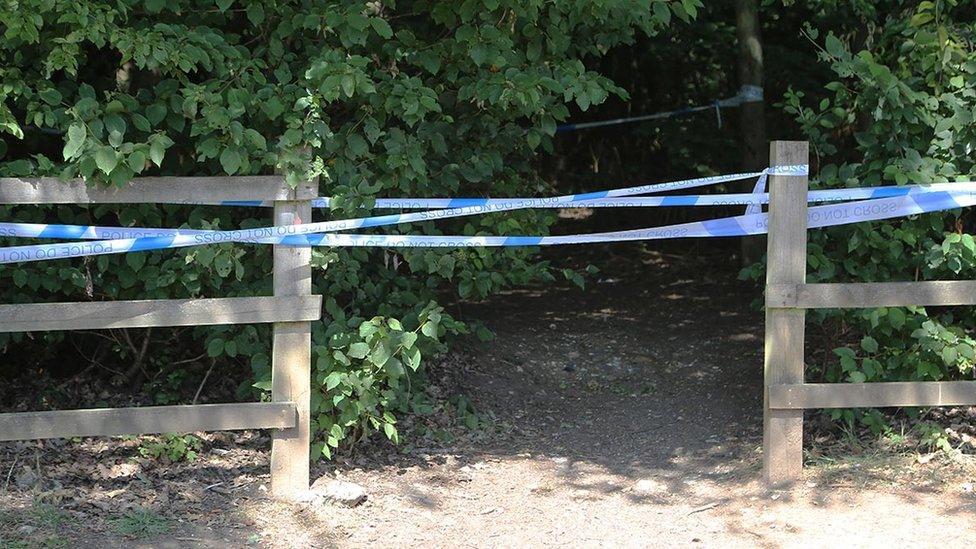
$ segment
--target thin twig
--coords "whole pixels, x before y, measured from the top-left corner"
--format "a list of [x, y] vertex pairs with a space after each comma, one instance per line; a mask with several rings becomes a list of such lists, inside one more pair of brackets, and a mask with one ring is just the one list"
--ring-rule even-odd
[[199, 360], [207, 356], [206, 351], [198, 356], [169, 363], [170, 367], [183, 364], [194, 362]]
[[[118, 338], [105, 334], [99, 331], [87, 330], [80, 330], [75, 333], [82, 334], [93, 335], [107, 340], [118, 345], [122, 345]], [[113, 333], [110, 330], [109, 334]]]
[[198, 387], [192, 401], [193, 405], [197, 404], [197, 401], [200, 394], [216, 363], [216, 358], [211, 359], [211, 364], [206, 373]]
[[[136, 355], [133, 363], [126, 373], [126, 378], [132, 387], [137, 387], [140, 380], [139, 374], [141, 371], [143, 378], [149, 378], [148, 373], [143, 366], [144, 361], [152, 335], [152, 328], [147, 328], [145, 336], [140, 348], [132, 347]], [[128, 334], [128, 330], [122, 330], [127, 340], [132, 346], [132, 341]]]
[[13, 464], [8, 472], [4, 485], [3, 491], [6, 492], [9, 486], [10, 480], [14, 470], [19, 460], [21, 452], [19, 450], [15, 457]]
[[713, 502], [693, 509], [687, 513], [689, 515], [708, 510], [717, 507], [719, 504], [719, 502]]

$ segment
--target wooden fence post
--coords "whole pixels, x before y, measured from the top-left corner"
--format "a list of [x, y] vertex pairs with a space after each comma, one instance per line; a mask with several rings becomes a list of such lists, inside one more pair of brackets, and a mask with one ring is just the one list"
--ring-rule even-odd
[[[783, 486], [799, 480], [802, 472], [802, 452], [803, 410], [770, 409], [769, 389], [771, 385], [804, 383], [804, 351], [805, 309], [767, 308], [765, 312], [764, 403], [763, 426], [763, 476], [768, 486]], [[805, 284], [806, 260], [807, 201], [808, 179], [806, 175], [770, 175], [768, 184], [770, 192], [767, 249], [766, 286], [773, 284]], [[770, 166], [808, 165], [808, 142], [775, 141], [770, 144]]]
[[[312, 322], [279, 322], [273, 324], [272, 371], [272, 401], [277, 402], [294, 402], [298, 421], [294, 428], [273, 430], [271, 458], [271, 492], [275, 497], [292, 498], [309, 489], [310, 439], [310, 383]], [[273, 283], [275, 296], [311, 296], [311, 249], [307, 247], [276, 246], [273, 251]], [[274, 224], [278, 226], [311, 222], [312, 200], [282, 200], [274, 202]]]

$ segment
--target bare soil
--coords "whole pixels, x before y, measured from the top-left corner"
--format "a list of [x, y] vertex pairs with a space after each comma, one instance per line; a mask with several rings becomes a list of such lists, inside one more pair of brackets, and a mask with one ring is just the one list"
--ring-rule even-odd
[[877, 440], [862, 444], [829, 437], [810, 437], [804, 481], [790, 491], [769, 491], [760, 483], [762, 314], [750, 305], [761, 290], [734, 280], [735, 268], [710, 261], [706, 253], [693, 263], [650, 252], [624, 257], [601, 251], [602, 275], [584, 290], [566, 285], [515, 291], [476, 305], [464, 304], [453, 311], [466, 319], [482, 319], [498, 336], [490, 342], [467, 341], [433, 369], [442, 393], [469, 395], [479, 415], [476, 429], [455, 421], [432, 433], [408, 435], [400, 448], [374, 442], [350, 457], [314, 466], [316, 477], [345, 479], [362, 485], [370, 495], [365, 503], [352, 509], [324, 503], [280, 503], [267, 498], [268, 438], [260, 432], [203, 434], [204, 448], [196, 462], [172, 464], [140, 457], [137, 440], [54, 441], [0, 444], [0, 546], [288, 547], [433, 546], [866, 546], [962, 546], [976, 535], [976, 463], [971, 455], [921, 455]]

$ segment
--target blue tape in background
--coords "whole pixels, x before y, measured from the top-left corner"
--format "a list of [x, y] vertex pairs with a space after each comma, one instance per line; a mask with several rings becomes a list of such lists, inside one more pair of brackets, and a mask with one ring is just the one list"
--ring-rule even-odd
[[746, 102], [763, 102], [763, 87], [748, 85], [743, 85], [735, 96], [728, 98], [714, 101], [709, 104], [643, 115], [590, 122], [562, 124], [556, 127], [556, 132], [561, 133], [585, 129], [630, 123], [679, 117], [698, 112], [715, 111], [718, 127], [722, 128], [721, 108], [737, 107]]

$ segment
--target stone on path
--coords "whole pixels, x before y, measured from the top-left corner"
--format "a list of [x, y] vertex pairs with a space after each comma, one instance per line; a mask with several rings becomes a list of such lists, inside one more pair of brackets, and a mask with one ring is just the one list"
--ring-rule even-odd
[[350, 507], [354, 507], [360, 504], [366, 500], [367, 495], [363, 487], [354, 483], [325, 477], [321, 477], [312, 484], [311, 491], [320, 496], [325, 500], [329, 502]]

